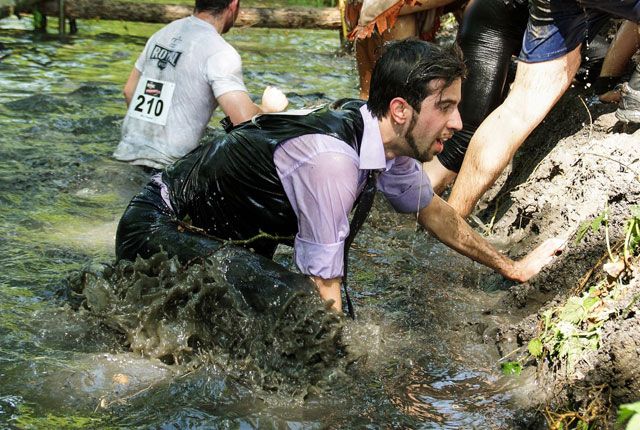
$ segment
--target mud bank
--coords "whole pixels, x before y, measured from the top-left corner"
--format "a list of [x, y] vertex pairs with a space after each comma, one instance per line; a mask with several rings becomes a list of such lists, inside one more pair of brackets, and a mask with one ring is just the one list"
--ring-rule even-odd
[[619, 123], [614, 116], [615, 106], [598, 104], [589, 106], [584, 102], [587, 95], [581, 90], [571, 89], [519, 151], [509, 170], [483, 201], [479, 216], [492, 230], [491, 240], [498, 244], [508, 244], [511, 254], [523, 253], [547, 238], [557, 236], [568, 238], [568, 246], [563, 254], [530, 283], [512, 287], [495, 309], [494, 313], [517, 313], [524, 316], [518, 325], [500, 327], [496, 337], [499, 352], [522, 365], [531, 373], [534, 367], [540, 398], [536, 403], [526, 407], [519, 426], [523, 428], [553, 427], [559, 423], [574, 426], [582, 420], [596, 428], [612, 428], [618, 405], [640, 400], [640, 280], [637, 255], [628, 257], [626, 266], [620, 259], [616, 265], [609, 265], [611, 258], [623, 253], [625, 225], [640, 198], [640, 131], [638, 126]]

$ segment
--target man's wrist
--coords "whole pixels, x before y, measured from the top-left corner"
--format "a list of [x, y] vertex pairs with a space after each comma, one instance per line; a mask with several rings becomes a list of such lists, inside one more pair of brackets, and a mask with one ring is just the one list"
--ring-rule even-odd
[[502, 276], [510, 280], [518, 282], [523, 282], [523, 278], [522, 271], [519, 261], [512, 260], [505, 257], [506, 263], [505, 270], [502, 271]]

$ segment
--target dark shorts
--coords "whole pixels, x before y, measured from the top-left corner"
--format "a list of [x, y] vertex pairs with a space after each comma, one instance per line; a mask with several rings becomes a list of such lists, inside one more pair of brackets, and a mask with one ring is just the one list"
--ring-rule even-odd
[[519, 57], [521, 61], [532, 63], [548, 61], [561, 57], [570, 52], [583, 42], [590, 42], [611, 17], [622, 18], [635, 22], [640, 22], [640, 0], [530, 0], [530, 16]]
[[182, 263], [186, 263], [198, 258], [210, 255], [222, 247], [221, 242], [196, 231], [192, 231], [178, 219], [172, 209], [166, 204], [161, 195], [160, 185], [152, 180], [138, 195], [133, 198], [122, 217], [119, 223], [116, 235], [116, 258], [133, 261], [139, 256], [147, 258], [162, 250], [168, 253], [169, 257], [177, 256]]

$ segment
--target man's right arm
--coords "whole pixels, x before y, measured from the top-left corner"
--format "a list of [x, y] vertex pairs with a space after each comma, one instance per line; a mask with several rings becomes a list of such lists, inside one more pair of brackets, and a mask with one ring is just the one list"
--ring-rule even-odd
[[285, 95], [278, 89], [274, 87], [268, 86], [264, 91], [261, 105], [256, 105], [250, 98], [247, 92], [243, 91], [230, 91], [218, 97], [217, 100], [222, 110], [229, 118], [234, 125], [249, 120], [254, 116], [261, 113], [281, 112], [287, 107], [288, 101]]
[[498, 272], [506, 278], [519, 282], [525, 282], [538, 273], [544, 266], [552, 261], [554, 255], [563, 248], [565, 241], [560, 239], [548, 239], [522, 259], [517, 261], [512, 260], [500, 253], [468, 225], [456, 211], [438, 196], [434, 196], [430, 204], [419, 211], [419, 222], [439, 239], [443, 243], [462, 254]]
[[123, 93], [127, 107], [129, 106], [141, 75], [141, 73], [138, 69], [134, 67], [131, 72], [129, 77], [124, 87]]
[[218, 103], [220, 107], [233, 124], [235, 125], [248, 120], [261, 112], [260, 108], [251, 100], [247, 92], [234, 90], [225, 93], [217, 98]]

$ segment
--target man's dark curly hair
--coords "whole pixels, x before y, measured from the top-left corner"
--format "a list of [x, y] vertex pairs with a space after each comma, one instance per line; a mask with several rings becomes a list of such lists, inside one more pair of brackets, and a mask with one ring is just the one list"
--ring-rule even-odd
[[449, 87], [457, 79], [464, 79], [466, 75], [466, 68], [460, 48], [455, 44], [445, 47], [415, 39], [407, 39], [400, 41], [392, 42], [386, 45], [384, 52], [374, 67], [370, 84], [370, 94], [367, 105], [373, 116], [380, 118], [388, 113], [390, 101], [396, 97], [403, 97], [418, 113], [423, 100], [431, 94], [429, 83], [434, 80], [439, 79], [445, 80], [442, 89]]

